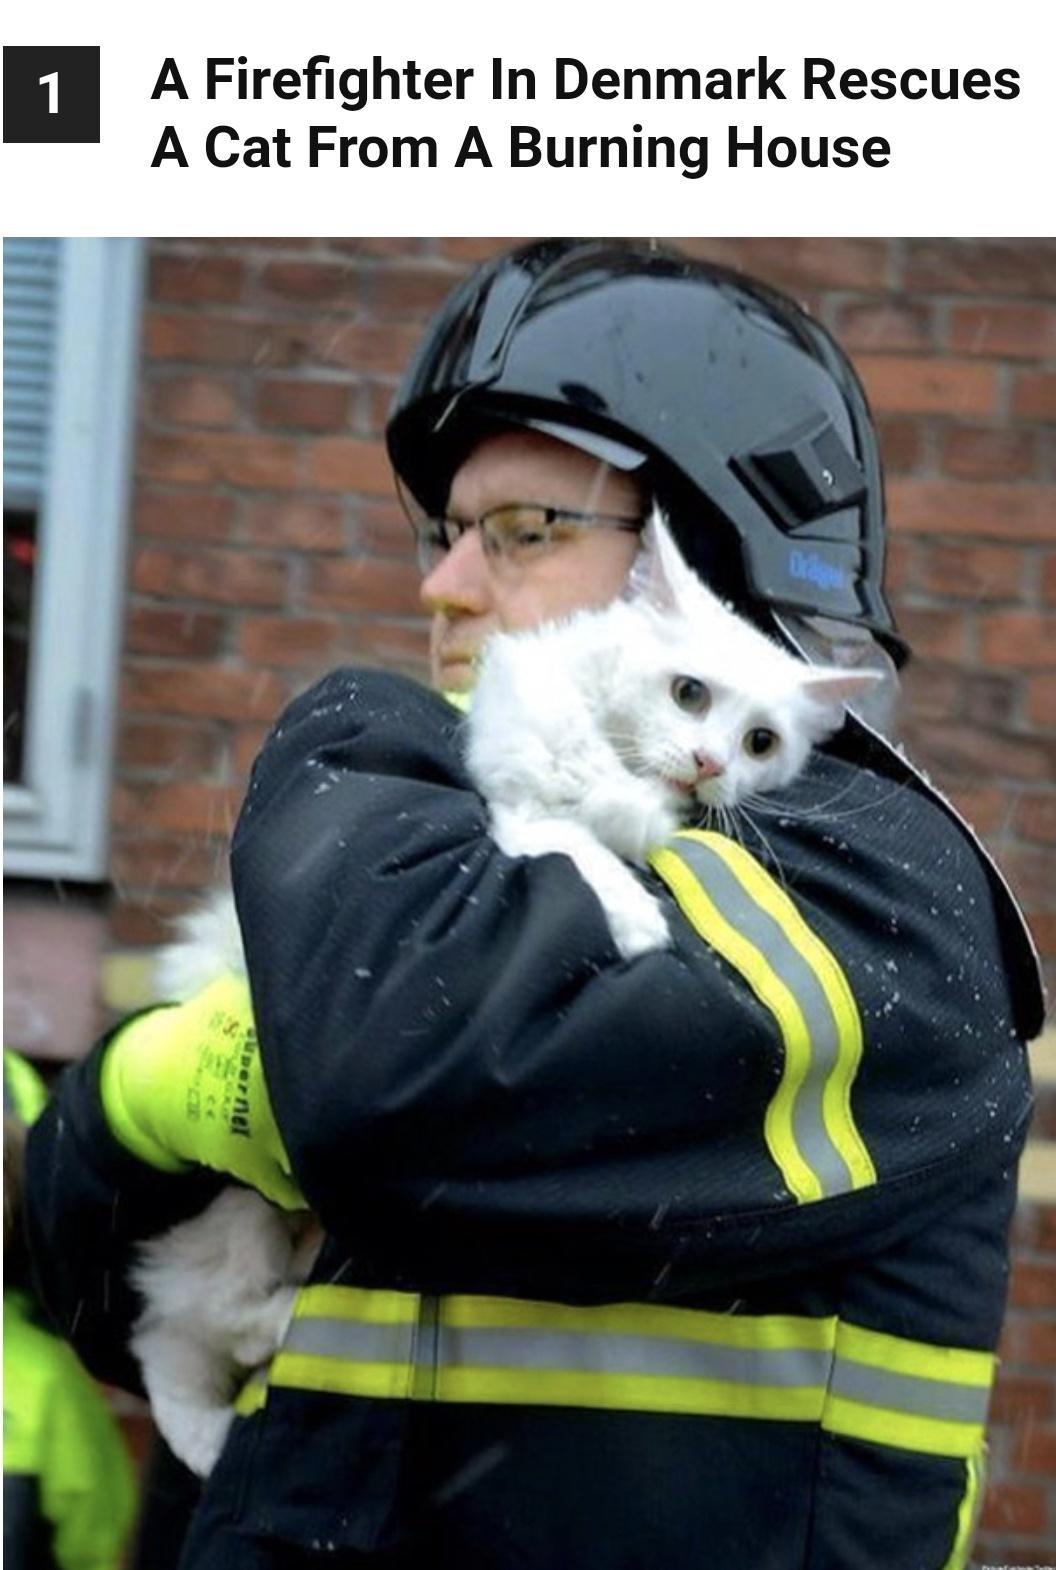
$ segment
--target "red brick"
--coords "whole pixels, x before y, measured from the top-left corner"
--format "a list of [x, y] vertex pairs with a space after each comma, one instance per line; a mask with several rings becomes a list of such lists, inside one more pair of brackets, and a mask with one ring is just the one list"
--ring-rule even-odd
[[982, 657], [988, 662], [1023, 669], [1046, 670], [1056, 665], [1056, 616], [1021, 610], [1008, 610], [988, 614], [980, 619]]
[[135, 530], [138, 535], [166, 537], [179, 540], [188, 539], [223, 541], [232, 538], [235, 532], [236, 505], [233, 498], [204, 490], [157, 491], [142, 485], [137, 492], [134, 509]]
[[1010, 1375], [1002, 1370], [998, 1375], [993, 1393], [989, 1414], [990, 1422], [1017, 1426], [1026, 1420], [1052, 1417], [1056, 1408], [1056, 1388], [1051, 1380]]
[[287, 700], [287, 687], [274, 672], [248, 671], [216, 667], [183, 666], [125, 669], [121, 686], [121, 706], [127, 713], [184, 715], [236, 720], [273, 720]]
[[863, 380], [871, 405], [879, 411], [898, 413], [937, 413], [953, 415], [984, 415], [994, 412], [998, 390], [997, 368], [970, 360], [862, 354], [855, 357], [855, 365]]
[[149, 293], [154, 301], [194, 304], [209, 302], [233, 303], [240, 299], [245, 278], [245, 263], [240, 258], [219, 256], [180, 256], [155, 254], [151, 259]]
[[884, 585], [888, 594], [898, 595], [908, 587], [915, 579], [914, 563], [917, 542], [906, 536], [887, 538], [884, 562]]
[[[1056, 912], [1046, 911], [1036, 911], [1029, 919], [1028, 925], [1040, 956], [1044, 959], [1056, 959]], [[1050, 989], [1050, 997], [1053, 997], [1053, 989]]]
[[1014, 1260], [1010, 1280], [1009, 1303], [1016, 1307], [1024, 1308], [1051, 1309], [1056, 1308], [1056, 1264], [1042, 1264], [1020, 1259]]
[[351, 401], [350, 387], [324, 382], [264, 381], [257, 385], [255, 405], [258, 422], [267, 427], [319, 431], [342, 431], [348, 426]]
[[1021, 418], [1051, 423], [1056, 422], [1056, 373], [1023, 373], [1017, 378], [1013, 394], [1013, 414]]
[[888, 353], [899, 350], [925, 350], [931, 347], [933, 340], [932, 312], [927, 306], [888, 298], [877, 301], [862, 301], [846, 305], [840, 310], [837, 320], [837, 337], [844, 348], [853, 353], [865, 350], [880, 350]]
[[956, 478], [975, 480], [1002, 480], [1028, 477], [1035, 472], [1036, 444], [1033, 433], [1022, 430], [1000, 430], [984, 427], [955, 427], [943, 431], [941, 457], [943, 470]]
[[271, 727], [265, 725], [260, 726], [240, 726], [234, 734], [232, 749], [232, 766], [236, 776], [243, 781], [247, 780], [251, 768], [262, 747]]
[[308, 483], [314, 488], [322, 490], [363, 492], [380, 496], [392, 495], [393, 477], [386, 451], [381, 444], [363, 441], [350, 437], [322, 437], [307, 445]]
[[1056, 262], [1056, 244], [1050, 240], [1026, 240], [1018, 238], [970, 240], [948, 239], [912, 240], [908, 242], [905, 285], [909, 292], [972, 293], [1049, 296]]
[[924, 450], [923, 435], [920, 424], [913, 419], [879, 416], [877, 422], [882, 460], [885, 473], [911, 471], [921, 464]]
[[1015, 816], [1015, 828], [1022, 838], [1039, 843], [1056, 844], [1056, 793], [1044, 794], [1028, 794], [1022, 795], [1017, 804]]
[[202, 432], [181, 434], [146, 433], [141, 439], [137, 456], [137, 471], [141, 477], [169, 482], [187, 482], [213, 485], [222, 484], [280, 490], [295, 489], [300, 482], [300, 449], [298, 443], [290, 438], [241, 433]]
[[112, 880], [127, 887], [197, 888], [222, 880], [229, 855], [229, 835], [225, 832], [211, 839], [192, 838], [185, 834], [117, 836], [111, 850], [109, 868]]
[[262, 558], [246, 552], [205, 548], [190, 552], [143, 545], [135, 552], [132, 569], [132, 586], [136, 591], [173, 599], [187, 598], [234, 605], [280, 606], [286, 597], [287, 567], [283, 561]]
[[199, 658], [215, 656], [219, 653], [225, 624], [222, 616], [194, 610], [180, 611], [138, 605], [130, 607], [125, 636], [125, 651], [137, 654], [155, 654]]
[[255, 664], [301, 667], [330, 659], [334, 656], [339, 645], [340, 623], [333, 619], [297, 617], [254, 617], [243, 620], [240, 636], [240, 652], [244, 659]]
[[946, 775], [946, 784], [955, 784], [958, 773], [972, 779], [1000, 779], [1048, 783], [1056, 771], [1056, 741], [998, 733], [981, 732], [978, 726], [962, 724], [931, 724], [924, 729], [916, 727], [912, 755], [936, 776]]
[[970, 825], [981, 835], [994, 835], [1002, 829], [1009, 815], [1009, 804], [1008, 793], [995, 787], [980, 787], [962, 786], [950, 790], [951, 800]]
[[119, 771], [180, 772], [197, 778], [212, 772], [217, 767], [221, 754], [220, 738], [199, 724], [192, 725], [161, 721], [140, 721], [128, 719], [121, 723], [117, 759]]
[[309, 364], [314, 352], [308, 338], [313, 323], [281, 321], [268, 318], [236, 318], [228, 314], [148, 310], [145, 315], [144, 346], [147, 358], [208, 364], [246, 366], [254, 369]]
[[1027, 696], [1026, 703], [1028, 716], [1038, 726], [1044, 728], [1056, 728], [1056, 676], [1043, 675], [1030, 678], [1027, 685]]
[[1051, 554], [1044, 559], [1042, 583], [1042, 597], [1045, 603], [1052, 606], [1056, 606], [1056, 554]]
[[[960, 716], [963, 698], [963, 677], [959, 669], [944, 667], [918, 657], [911, 661], [902, 678], [905, 723], [923, 720], [949, 720]], [[898, 619], [900, 627], [909, 636], [904, 612], [900, 610]]]
[[141, 895], [124, 897], [115, 893], [108, 910], [108, 927], [112, 940], [123, 946], [155, 946], [172, 940], [174, 933], [174, 921], [177, 916], [186, 912], [199, 902], [200, 896], [160, 896], [152, 893], [149, 899]]
[[[1056, 853], [1035, 845], [1028, 849], [1001, 847], [997, 858], [1006, 877], [1027, 913], [1052, 910], [1056, 888]], [[1056, 1293], [1049, 1305], [1056, 1310]], [[1052, 1282], [1056, 1289], [1056, 1274]]]
[[382, 319], [418, 321], [435, 311], [453, 290], [459, 280], [446, 266], [390, 266], [375, 272], [370, 284], [370, 298], [372, 313]]
[[915, 580], [918, 586], [938, 594], [971, 600], [997, 600], [1018, 598], [1023, 578], [1025, 557], [1022, 550], [993, 545], [938, 542], [924, 544]]
[[413, 616], [421, 613], [419, 594], [419, 576], [413, 565], [391, 559], [362, 557], [326, 563], [311, 563], [306, 602], [312, 609], [336, 609], [345, 613], [360, 612]]
[[981, 1524], [984, 1529], [1010, 1531], [1020, 1533], [1040, 1533], [1045, 1529], [1047, 1516], [1045, 1491], [1039, 1487], [1012, 1483], [992, 1483], [987, 1492], [981, 1516]]
[[352, 322], [343, 317], [339, 320], [306, 321], [302, 326], [307, 360], [318, 365], [351, 369], [360, 375], [379, 374], [401, 374], [418, 344], [420, 336], [419, 327], [399, 324], [373, 324]]
[[[698, 240], [690, 238], [673, 241], [676, 249], [744, 270], [798, 293], [804, 288], [884, 289], [888, 283], [890, 245], [887, 240], [865, 239], [791, 238]], [[445, 241], [445, 254], [451, 254]]]
[[1037, 305], [994, 303], [983, 306], [955, 306], [950, 313], [949, 344], [955, 352], [1014, 358], [1047, 358], [1056, 356], [1056, 308]]
[[[1056, 1253], [1056, 1204], [1036, 1205], [1037, 1217], [1036, 1241], [1039, 1249], [1048, 1252]], [[1054, 1321], [1054, 1333], [1056, 1333], [1056, 1321]], [[1056, 1101], [1056, 1097], [1051, 1098]]]
[[1056, 1427], [1042, 1423], [1028, 1423], [1024, 1424], [1018, 1435], [1014, 1453], [1014, 1464], [1018, 1470], [1028, 1473], [1041, 1473], [1056, 1477]]
[[344, 550], [346, 541], [345, 504], [337, 500], [307, 501], [293, 497], [276, 500], [253, 499], [247, 505], [244, 524], [246, 542], [278, 549], [289, 548], [297, 551], [335, 553]]
[[239, 411], [239, 392], [233, 382], [203, 376], [179, 376], [155, 380], [149, 387], [153, 417], [164, 424], [225, 428], [235, 424]]
[[357, 545], [364, 554], [402, 557], [412, 561], [416, 559], [413, 535], [408, 519], [396, 501], [369, 501], [358, 504], [355, 509], [354, 535]]
[[241, 793], [231, 786], [198, 781], [139, 782], [120, 781], [115, 788], [111, 810], [112, 820], [115, 825], [224, 836], [230, 836], [241, 800]]
[[899, 611], [899, 627], [916, 655], [955, 662], [964, 658], [966, 647], [966, 622], [962, 610], [941, 610], [904, 606]]
[[959, 536], [991, 536], [999, 540], [1051, 542], [1053, 531], [1052, 489], [1040, 484], [968, 484], [896, 477], [887, 487], [889, 515], [894, 528], [924, 534], [943, 534]]
[[526, 239], [472, 238], [460, 237], [439, 239], [439, 251], [441, 256], [460, 262], [477, 262], [487, 260], [500, 253], [529, 243]]
[[387, 622], [372, 618], [359, 624], [359, 649], [357, 659], [405, 672], [424, 682], [429, 681], [429, 629], [426, 620], [414, 625]]
[[1056, 1318], [1049, 1316], [1030, 1320], [1014, 1314], [1006, 1322], [999, 1351], [1002, 1360], [1018, 1365], [1035, 1366], [1050, 1370], [1056, 1367]]
[[367, 389], [368, 399], [365, 419], [367, 431], [371, 436], [379, 436], [383, 434], [392, 410], [397, 388], [396, 383], [382, 382], [371, 382]]
[[266, 265], [261, 275], [260, 288], [263, 293], [279, 299], [347, 312], [362, 308], [364, 292], [364, 274], [351, 262], [298, 261], [294, 262], [273, 262]]
[[353, 238], [333, 238], [326, 241], [327, 246], [335, 251], [352, 255], [361, 255], [371, 257], [394, 257], [401, 258], [420, 255], [426, 251], [428, 242], [422, 238], [382, 237], [357, 237]]
[[964, 676], [962, 719], [990, 730], [1000, 730], [1017, 710], [1021, 678], [974, 671]]

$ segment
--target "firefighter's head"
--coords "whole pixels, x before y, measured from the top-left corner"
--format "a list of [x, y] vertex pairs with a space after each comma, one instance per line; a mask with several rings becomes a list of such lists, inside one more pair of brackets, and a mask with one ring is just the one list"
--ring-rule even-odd
[[[390, 455], [425, 558], [423, 597], [440, 622], [438, 647], [465, 654], [491, 617], [512, 626], [611, 597], [635, 549], [633, 532], [655, 498], [663, 506], [685, 557], [711, 585], [761, 625], [805, 647], [841, 642], [899, 661], [905, 652], [882, 594], [883, 496], [874, 428], [855, 374], [835, 342], [793, 302], [751, 279], [651, 247], [613, 242], [550, 241], [492, 260], [457, 289], [428, 330], [397, 398], [387, 433]], [[540, 542], [519, 581], [506, 547], [518, 530]], [[537, 507], [517, 521], [513, 503]]]

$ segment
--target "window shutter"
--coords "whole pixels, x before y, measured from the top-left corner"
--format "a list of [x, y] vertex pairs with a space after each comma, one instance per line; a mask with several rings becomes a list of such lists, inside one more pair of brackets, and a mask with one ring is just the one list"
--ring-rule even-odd
[[5, 239], [3, 246], [3, 323], [4, 445], [3, 480], [5, 508], [38, 510], [43, 495], [52, 397], [62, 241], [56, 239]]

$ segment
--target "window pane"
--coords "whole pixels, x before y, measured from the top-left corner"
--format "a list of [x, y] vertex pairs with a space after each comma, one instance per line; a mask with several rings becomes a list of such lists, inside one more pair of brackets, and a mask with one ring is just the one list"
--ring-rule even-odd
[[31, 615], [36, 551], [36, 515], [31, 511], [4, 510], [4, 783], [23, 783], [24, 723], [27, 697]]

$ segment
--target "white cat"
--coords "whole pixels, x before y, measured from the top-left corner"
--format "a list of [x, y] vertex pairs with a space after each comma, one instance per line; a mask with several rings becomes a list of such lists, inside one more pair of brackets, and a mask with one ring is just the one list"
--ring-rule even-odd
[[[530, 631], [493, 635], [486, 647], [468, 721], [467, 767], [488, 803], [496, 843], [510, 855], [567, 854], [599, 898], [621, 956], [628, 960], [670, 942], [661, 908], [629, 869], [689, 818], [731, 810], [748, 795], [786, 786], [800, 772], [814, 744], [842, 724], [845, 703], [877, 679], [876, 673], [821, 669], [804, 664], [724, 606], [686, 567], [660, 517], [654, 514], [624, 599]], [[248, 1369], [274, 1353], [286, 1331], [297, 1282], [306, 1278], [319, 1238], [248, 1190], [231, 1187], [200, 1215], [145, 1245], [134, 1278], [147, 1304], [132, 1337], [156, 1420], [174, 1452], [199, 1473], [209, 1472], [231, 1423], [231, 1395]], [[159, 968], [162, 996], [183, 999], [224, 971], [245, 968], [231, 894], [222, 893], [185, 922], [182, 941], [164, 951]]]
[[842, 726], [846, 703], [881, 679], [877, 672], [808, 666], [725, 606], [684, 563], [659, 513], [654, 511], [625, 596], [607, 606], [526, 631], [492, 635], [483, 654], [469, 721], [467, 759], [471, 773], [490, 806], [493, 837], [507, 854], [533, 856], [560, 851], [572, 859], [601, 902], [620, 954], [628, 959], [669, 943], [661, 908], [624, 863], [644, 865], [648, 851], [666, 840], [685, 820], [708, 813], [720, 821], [747, 798], [786, 786], [802, 771], [813, 745]]

